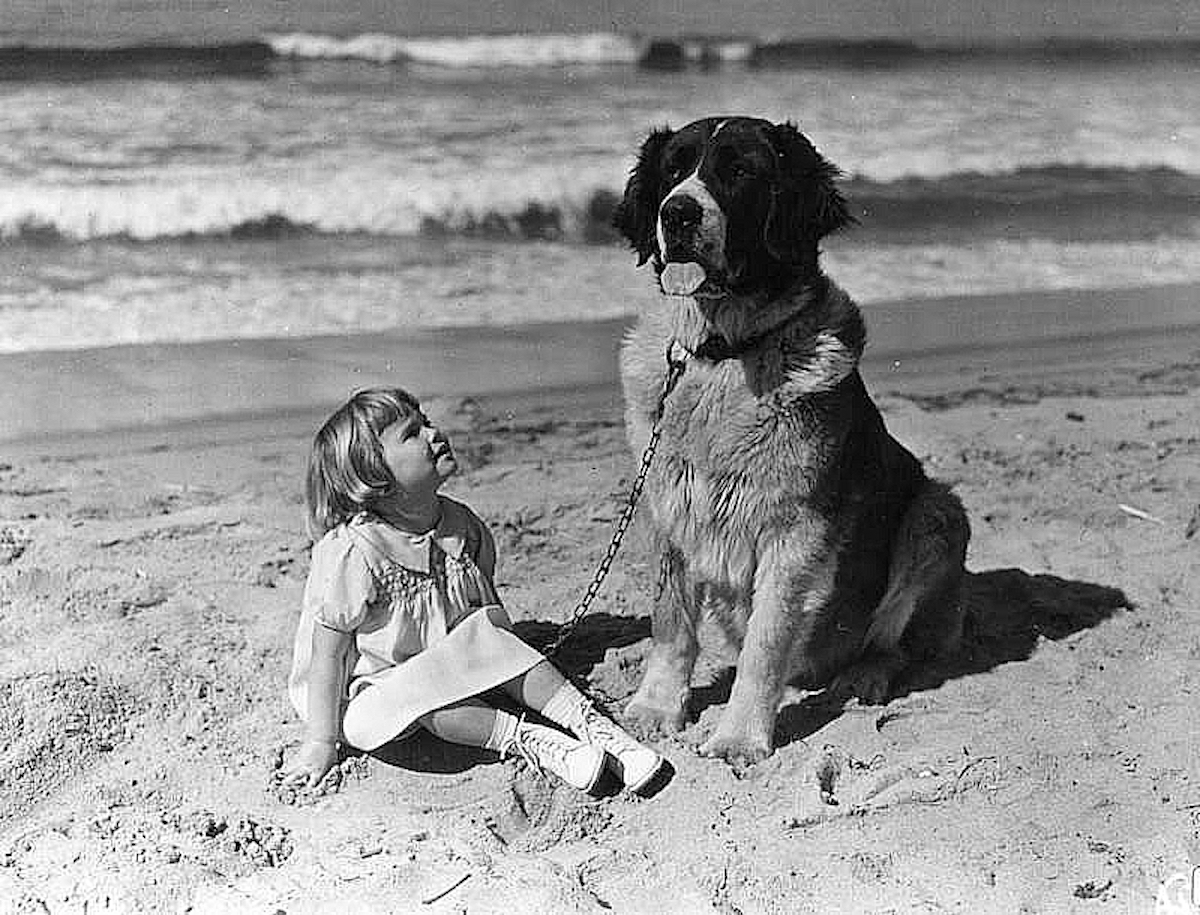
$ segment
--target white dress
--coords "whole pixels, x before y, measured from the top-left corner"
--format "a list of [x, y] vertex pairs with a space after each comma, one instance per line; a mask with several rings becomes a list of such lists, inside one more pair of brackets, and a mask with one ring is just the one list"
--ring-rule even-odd
[[497, 596], [490, 574], [494, 564], [494, 542], [484, 523], [466, 505], [441, 495], [441, 520], [435, 530], [420, 536], [409, 535], [364, 512], [333, 529], [314, 545], [294, 647], [288, 695], [302, 719], [306, 717], [313, 632], [316, 624], [353, 635], [353, 648], [346, 660], [343, 733], [350, 745], [371, 751], [413, 728], [421, 715], [486, 691], [532, 668], [545, 658], [511, 632], [512, 623]]

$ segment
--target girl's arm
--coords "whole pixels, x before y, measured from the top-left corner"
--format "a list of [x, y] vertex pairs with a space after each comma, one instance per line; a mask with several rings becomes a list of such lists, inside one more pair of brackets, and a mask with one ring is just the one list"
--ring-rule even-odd
[[311, 663], [308, 690], [306, 729], [304, 742], [285, 774], [283, 783], [313, 786], [320, 782], [337, 761], [337, 743], [341, 738], [342, 702], [345, 689], [345, 662], [352, 643], [352, 634], [332, 629], [318, 622], [314, 625]]

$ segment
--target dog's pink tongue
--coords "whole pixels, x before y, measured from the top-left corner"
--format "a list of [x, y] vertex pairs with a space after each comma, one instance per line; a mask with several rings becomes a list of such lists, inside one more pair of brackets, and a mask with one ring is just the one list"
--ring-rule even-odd
[[671, 262], [666, 264], [661, 275], [660, 280], [664, 292], [670, 295], [685, 296], [690, 295], [694, 292], [704, 283], [706, 276], [704, 268], [696, 262], [689, 262], [683, 263]]

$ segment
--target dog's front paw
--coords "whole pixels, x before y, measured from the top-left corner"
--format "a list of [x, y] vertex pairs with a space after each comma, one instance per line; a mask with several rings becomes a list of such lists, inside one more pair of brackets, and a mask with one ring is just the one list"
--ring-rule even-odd
[[769, 738], [752, 736], [747, 734], [724, 734], [719, 731], [702, 744], [699, 751], [702, 755], [723, 759], [739, 772], [762, 761], [771, 755], [773, 749]]
[[624, 718], [648, 733], [674, 733], [683, 729], [685, 722], [685, 709], [683, 703], [665, 705], [652, 703], [636, 695], [624, 709]]

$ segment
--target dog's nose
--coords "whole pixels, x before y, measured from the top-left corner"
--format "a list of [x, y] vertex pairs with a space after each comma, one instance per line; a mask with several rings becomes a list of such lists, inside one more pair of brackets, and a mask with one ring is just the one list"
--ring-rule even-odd
[[667, 198], [662, 205], [660, 212], [660, 218], [665, 230], [672, 233], [678, 233], [694, 227], [700, 224], [703, 214], [699, 203], [691, 197], [684, 194], [677, 194]]

